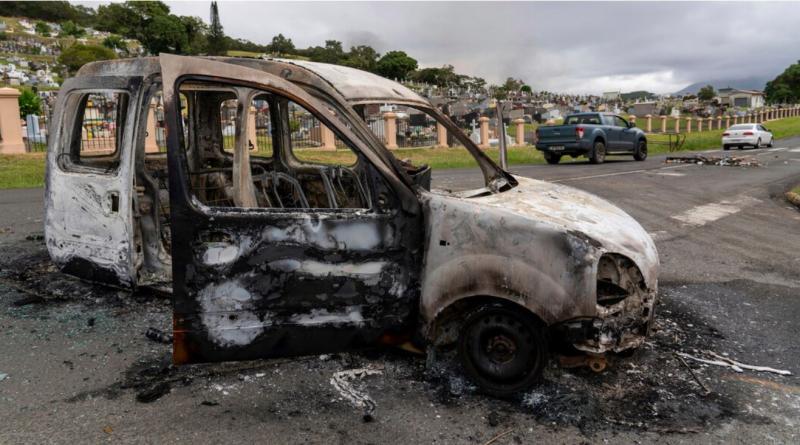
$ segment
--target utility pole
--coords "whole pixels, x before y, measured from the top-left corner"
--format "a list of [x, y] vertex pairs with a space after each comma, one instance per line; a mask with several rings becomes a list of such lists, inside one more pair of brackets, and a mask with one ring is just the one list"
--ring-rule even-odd
[[497, 125], [499, 136], [498, 142], [499, 144], [499, 151], [500, 165], [502, 169], [506, 170], [508, 169], [507, 158], [506, 133], [505, 125], [503, 121], [503, 108], [502, 101], [498, 99], [496, 106], [496, 113]]

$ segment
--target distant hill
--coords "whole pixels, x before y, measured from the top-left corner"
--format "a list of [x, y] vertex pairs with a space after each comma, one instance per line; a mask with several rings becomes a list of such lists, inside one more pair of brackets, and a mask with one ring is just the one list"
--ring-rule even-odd
[[751, 77], [747, 78], [732, 80], [715, 80], [699, 82], [694, 83], [672, 94], [677, 95], [697, 94], [701, 88], [709, 84], [713, 86], [715, 90], [728, 87], [738, 89], [760, 90], [763, 91], [767, 81], [772, 80], [771, 78], [761, 77]]
[[653, 93], [647, 91], [641, 90], [639, 91], [635, 91], [627, 93], [623, 93], [620, 95], [621, 99], [625, 101], [636, 100], [644, 100], [653, 99], [658, 97]]

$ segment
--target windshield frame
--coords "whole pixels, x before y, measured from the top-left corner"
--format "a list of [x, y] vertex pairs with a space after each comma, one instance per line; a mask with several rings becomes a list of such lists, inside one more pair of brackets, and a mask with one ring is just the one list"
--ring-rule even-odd
[[[380, 105], [389, 104], [406, 106], [427, 114], [440, 124], [459, 141], [475, 160], [483, 175], [485, 186], [493, 192], [500, 192], [517, 186], [518, 182], [510, 173], [504, 170], [498, 165], [482, 150], [445, 114], [431, 104], [418, 101], [394, 100], [372, 100], [347, 101], [350, 108], [361, 105], [376, 104]], [[383, 149], [391, 153], [382, 141], [367, 127], [373, 138], [378, 141]], [[360, 124], [366, 125], [362, 118]], [[393, 154], [392, 159], [397, 159]]]

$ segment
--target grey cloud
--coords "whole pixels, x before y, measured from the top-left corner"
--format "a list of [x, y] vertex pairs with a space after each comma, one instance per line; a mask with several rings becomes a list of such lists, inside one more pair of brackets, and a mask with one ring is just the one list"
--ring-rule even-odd
[[[404, 50], [419, 60], [422, 66], [454, 65], [458, 71], [484, 77], [491, 82], [499, 82], [509, 76], [522, 78], [537, 89], [592, 93], [607, 88], [627, 90], [631, 85], [659, 92], [670, 92], [692, 82], [717, 79], [734, 79], [756, 76], [773, 77], [799, 58], [795, 48], [800, 47], [800, 6], [796, 3], [552, 3], [265, 3], [220, 2], [220, 13], [226, 33], [265, 44], [278, 32], [291, 37], [297, 46], [320, 45], [327, 39], [342, 40], [346, 47], [361, 44], [371, 45], [381, 52], [396, 49]], [[175, 13], [208, 17], [208, 4], [203, 2], [168, 2]]]

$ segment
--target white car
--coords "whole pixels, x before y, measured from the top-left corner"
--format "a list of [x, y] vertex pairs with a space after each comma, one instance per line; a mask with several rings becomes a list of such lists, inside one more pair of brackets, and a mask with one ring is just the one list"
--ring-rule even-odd
[[724, 150], [728, 150], [733, 146], [737, 146], [741, 150], [745, 145], [752, 146], [755, 148], [759, 148], [763, 146], [772, 147], [773, 143], [773, 134], [761, 124], [752, 124], [740, 124], [734, 125], [727, 129], [722, 135], [722, 144]]

